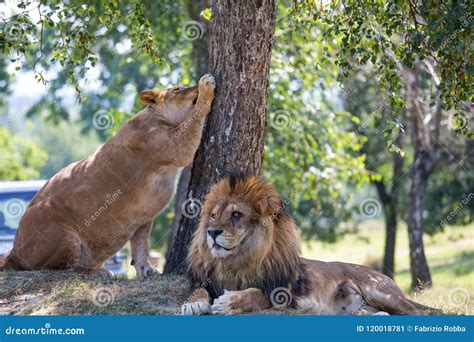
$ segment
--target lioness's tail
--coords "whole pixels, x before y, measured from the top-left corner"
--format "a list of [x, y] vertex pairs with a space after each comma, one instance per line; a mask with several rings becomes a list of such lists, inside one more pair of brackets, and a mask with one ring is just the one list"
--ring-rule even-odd
[[4, 257], [0, 257], [0, 271], [3, 271], [13, 269], [17, 269], [20, 267], [14, 261], [11, 256], [11, 254], [8, 254]]

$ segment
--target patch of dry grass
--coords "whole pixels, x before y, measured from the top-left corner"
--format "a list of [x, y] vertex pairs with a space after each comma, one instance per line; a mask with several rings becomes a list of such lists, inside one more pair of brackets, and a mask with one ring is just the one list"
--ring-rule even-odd
[[0, 273], [1, 290], [0, 295], [0, 315], [145, 315], [171, 315], [179, 312], [180, 305], [184, 302], [186, 295], [186, 283], [183, 277], [169, 275], [165, 276], [158, 276], [142, 281], [136, 279], [118, 278], [112, 283], [107, 283], [96, 280], [86, 279], [67, 271], [44, 271], [40, 272], [8, 272]]
[[[0, 315], [172, 315], [180, 313], [180, 306], [187, 298], [187, 284], [184, 277], [173, 275], [158, 276], [142, 281], [132, 278], [121, 277], [108, 284], [97, 280], [87, 279], [67, 271], [44, 271], [40, 272], [0, 272]], [[444, 232], [425, 239], [426, 251], [432, 274], [434, 286], [419, 294], [409, 293], [410, 279], [408, 249], [406, 230], [401, 227], [397, 238], [396, 269], [395, 280], [408, 296], [420, 303], [441, 309], [450, 314], [474, 314], [474, 280], [473, 276], [474, 240], [474, 225], [464, 228], [447, 227]], [[336, 260], [364, 264], [376, 267], [380, 264], [384, 241], [383, 228], [377, 224], [362, 229], [360, 234], [346, 237], [334, 245], [313, 242], [304, 244], [303, 253], [305, 257], [323, 260]], [[306, 314], [295, 310], [279, 309], [253, 312], [252, 315], [287, 315]]]

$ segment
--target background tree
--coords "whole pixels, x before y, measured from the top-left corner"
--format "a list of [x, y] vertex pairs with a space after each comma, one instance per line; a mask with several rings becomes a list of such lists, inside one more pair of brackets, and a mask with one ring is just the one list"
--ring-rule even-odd
[[[370, 181], [375, 188], [383, 210], [385, 225], [385, 246], [380, 271], [393, 279], [395, 269], [395, 247], [399, 217], [403, 219], [403, 209], [400, 199], [405, 193], [404, 184], [406, 180], [405, 159], [405, 133], [406, 126], [403, 112], [392, 113], [388, 104], [380, 92], [374, 79], [373, 70], [366, 68], [362, 68], [345, 82], [345, 106], [347, 110], [357, 116], [359, 120], [354, 128], [355, 132], [360, 135], [366, 137], [361, 152], [365, 157], [365, 167], [369, 173]], [[395, 122], [395, 130], [388, 128]]]
[[[256, 174], [260, 172], [263, 157], [264, 133], [266, 122], [268, 79], [276, 14], [276, 3], [272, 0], [264, 0], [260, 2], [246, 1], [235, 3], [218, 0], [213, 3], [211, 10], [212, 16], [209, 27], [209, 69], [216, 79], [217, 87], [212, 109], [206, 124], [201, 144], [196, 154], [192, 169], [187, 193], [189, 208], [197, 202], [200, 206], [210, 186], [221, 178], [233, 172]], [[183, 267], [191, 237], [196, 227], [198, 215], [183, 215], [172, 246], [165, 268], [165, 272], [179, 272]]]

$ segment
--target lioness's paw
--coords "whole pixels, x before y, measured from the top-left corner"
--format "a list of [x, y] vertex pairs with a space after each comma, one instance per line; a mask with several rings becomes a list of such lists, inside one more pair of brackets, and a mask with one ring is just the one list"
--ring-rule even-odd
[[136, 268], [136, 273], [138, 278], [142, 280], [143, 280], [148, 277], [155, 275], [159, 275], [160, 273], [157, 269], [149, 265], [145, 265], [137, 267]]
[[187, 303], [183, 304], [181, 308], [181, 314], [184, 315], [202, 315], [211, 313], [211, 308], [209, 303], [208, 302], [198, 301], [200, 302], [195, 302]]
[[212, 91], [215, 89], [215, 81], [214, 77], [210, 74], [204, 74], [206, 75], [202, 76], [199, 82], [199, 90], [204, 89], [208, 89]]
[[211, 308], [213, 314], [222, 315], [234, 315], [239, 314], [243, 312], [243, 308], [241, 307], [242, 297], [239, 291], [230, 291], [224, 290], [224, 294], [217, 298]]

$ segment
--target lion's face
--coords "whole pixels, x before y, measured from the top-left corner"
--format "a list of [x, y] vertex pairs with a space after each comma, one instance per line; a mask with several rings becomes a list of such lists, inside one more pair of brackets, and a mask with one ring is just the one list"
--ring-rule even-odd
[[194, 87], [186, 88], [175, 87], [160, 91], [158, 90], [147, 90], [140, 93], [140, 101], [144, 104], [154, 107], [162, 113], [169, 120], [176, 123], [182, 122], [187, 115], [191, 112], [196, 104], [199, 92], [197, 86]]
[[274, 237], [274, 224], [270, 217], [280, 205], [280, 197], [273, 187], [256, 177], [251, 177], [233, 182], [226, 179], [214, 185], [206, 197], [198, 231], [198, 237], [195, 241], [195, 246], [215, 260], [239, 262], [244, 262], [251, 259], [259, 261], [268, 253]]
[[[270, 286], [267, 290], [272, 291], [275, 284], [285, 284], [286, 279], [290, 279], [298, 264], [299, 242], [297, 227], [288, 215], [284, 212], [283, 203], [277, 191], [272, 185], [257, 177], [230, 176], [221, 180], [212, 186], [205, 198], [198, 229], [195, 231], [187, 259], [191, 280], [195, 282], [211, 281], [216, 288], [242, 290], [257, 284], [263, 287]], [[274, 276], [274, 280], [266, 278]]]
[[258, 213], [248, 204], [242, 201], [235, 200], [229, 201], [220, 201], [211, 209], [210, 213], [205, 219], [207, 224], [204, 228], [206, 232], [206, 239], [207, 245], [213, 257], [218, 258], [222, 258], [237, 254], [249, 249], [249, 241], [253, 240], [254, 244], [259, 239], [258, 236], [266, 235], [265, 227], [261, 227]]

